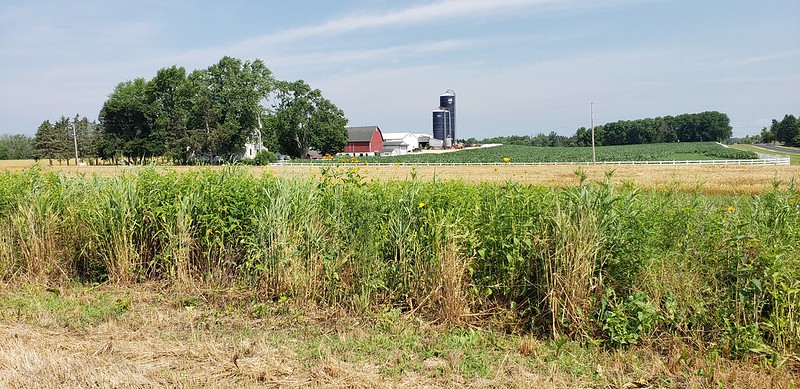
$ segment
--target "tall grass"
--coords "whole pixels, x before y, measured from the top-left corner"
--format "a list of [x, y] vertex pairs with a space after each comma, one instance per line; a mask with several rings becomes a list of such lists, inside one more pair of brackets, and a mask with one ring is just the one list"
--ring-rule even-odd
[[237, 168], [179, 174], [152, 169], [111, 177], [65, 177], [33, 170], [15, 174], [4, 173], [0, 189], [0, 278], [59, 282], [75, 279], [128, 284], [155, 279], [181, 284], [238, 285], [256, 289], [263, 299], [330, 305], [363, 312], [389, 307], [414, 312], [454, 324], [497, 313], [505, 325], [539, 334], [617, 346], [672, 337], [737, 357], [755, 353], [779, 362], [800, 352], [800, 195], [794, 185], [780, 186], [759, 196], [719, 196], [663, 190], [640, 192], [633, 183], [615, 183], [611, 171], [604, 182], [588, 182], [579, 170], [574, 187], [551, 189], [510, 182], [498, 185], [451, 182], [366, 182], [358, 168], [339, 169], [330, 167], [317, 179], [254, 178]]

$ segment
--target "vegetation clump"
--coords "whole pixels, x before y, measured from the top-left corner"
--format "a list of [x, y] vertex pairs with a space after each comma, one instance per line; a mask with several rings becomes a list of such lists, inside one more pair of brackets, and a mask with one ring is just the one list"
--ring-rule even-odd
[[780, 185], [758, 196], [711, 195], [662, 189], [642, 191], [633, 183], [614, 183], [611, 170], [602, 182], [590, 182], [580, 169], [574, 186], [554, 189], [509, 182], [502, 184], [469, 184], [461, 182], [367, 182], [359, 168], [329, 167], [316, 179], [255, 178], [239, 168], [185, 172], [162, 172], [152, 168], [111, 177], [93, 176], [71, 177], [33, 170], [2, 174], [0, 192], [0, 278], [60, 285], [77, 280], [127, 285], [156, 280], [176, 285], [240, 286], [255, 290], [261, 301], [293, 301], [358, 312], [388, 309], [410, 312], [456, 326], [490, 316], [506, 330], [615, 348], [680, 339], [730, 358], [757, 356], [778, 364], [796, 361], [800, 352], [800, 191], [793, 185]]

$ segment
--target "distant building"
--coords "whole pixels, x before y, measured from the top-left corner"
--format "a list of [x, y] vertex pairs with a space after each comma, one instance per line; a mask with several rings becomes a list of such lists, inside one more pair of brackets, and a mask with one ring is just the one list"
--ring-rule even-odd
[[348, 135], [348, 141], [342, 154], [354, 156], [369, 156], [380, 155], [382, 149], [384, 140], [382, 132], [378, 126], [360, 126], [356, 127], [347, 127]]
[[382, 156], [391, 156], [404, 155], [408, 153], [408, 145], [401, 140], [396, 139], [392, 140], [387, 140], [385, 139], [383, 144], [384, 148], [380, 151]]
[[424, 149], [431, 148], [439, 149], [444, 147], [444, 143], [443, 140], [437, 139], [428, 134], [415, 134], [417, 137], [420, 149]]
[[440, 96], [439, 108], [432, 113], [433, 124], [432, 128], [433, 138], [442, 140], [446, 148], [452, 147], [456, 137], [456, 119], [455, 100], [456, 96], [454, 91], [449, 90], [444, 94]]
[[412, 152], [416, 150], [420, 149], [419, 140], [419, 135], [408, 132], [404, 132], [402, 133], [399, 132], [395, 133], [383, 133], [384, 143], [384, 148], [386, 148], [388, 143], [397, 141], [401, 142], [404, 146], [406, 152]]

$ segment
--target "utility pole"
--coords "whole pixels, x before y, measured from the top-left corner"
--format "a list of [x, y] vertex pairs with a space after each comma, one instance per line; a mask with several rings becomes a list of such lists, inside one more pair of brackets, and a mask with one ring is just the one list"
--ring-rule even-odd
[[75, 123], [73, 123], [72, 126], [73, 138], [74, 142], [75, 160], [75, 165], [78, 166], [79, 164], [79, 158], [77, 140]]
[[592, 163], [596, 163], [595, 141], [594, 119], [593, 112], [593, 102], [591, 102], [590, 105], [590, 121], [591, 125], [592, 145]]

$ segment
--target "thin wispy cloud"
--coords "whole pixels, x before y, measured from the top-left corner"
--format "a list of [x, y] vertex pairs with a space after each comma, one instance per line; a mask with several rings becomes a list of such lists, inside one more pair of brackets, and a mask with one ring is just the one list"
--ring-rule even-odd
[[385, 62], [389, 60], [394, 62], [405, 59], [425, 56], [432, 52], [440, 53], [469, 48], [474, 49], [483, 46], [484, 42], [477, 40], [445, 40], [413, 44], [356, 50], [339, 50], [335, 51], [321, 50], [303, 54], [274, 58], [269, 64], [273, 66], [292, 66], [324, 64], [328, 66], [339, 63], [353, 63], [357, 61], [372, 61]]
[[795, 59], [800, 58], [800, 50], [789, 50], [765, 55], [749, 57], [735, 62], [741, 64], [745, 65], [760, 64], [760, 63], [777, 61], [789, 59]]
[[518, 131], [529, 133], [551, 129], [566, 129], [587, 117], [587, 102], [636, 102], [600, 110], [606, 121], [673, 114], [692, 109], [730, 109], [731, 122], [748, 129], [758, 125], [757, 120], [785, 115], [787, 107], [800, 107], [800, 52], [796, 46], [800, 30], [795, 17], [800, 11], [798, 0], [777, 0], [755, 3], [744, 0], [729, 0], [724, 8], [715, 3], [681, 0], [439, 0], [330, 2], [325, 0], [280, 3], [268, 2], [194, 0], [190, 2], [64, 2], [56, 0], [34, 0], [23, 2], [0, 2], [0, 129], [0, 133], [33, 132], [42, 120], [80, 113], [94, 119], [116, 83], [139, 77], [151, 78], [159, 68], [178, 65], [190, 71], [207, 67], [227, 55], [247, 60], [262, 59], [279, 79], [304, 79], [343, 109], [352, 123], [379, 124], [383, 130], [430, 130], [430, 110], [436, 108], [438, 94], [449, 88], [459, 93], [460, 134], [479, 137]]
[[380, 13], [356, 13], [336, 19], [330, 20], [319, 25], [304, 26], [277, 32], [258, 37], [245, 41], [243, 45], [282, 43], [299, 39], [351, 32], [366, 29], [394, 26], [404, 26], [430, 22], [441, 22], [470, 16], [481, 15], [498, 11], [511, 12], [519, 8], [550, 4], [571, 2], [571, 0], [448, 0]]

